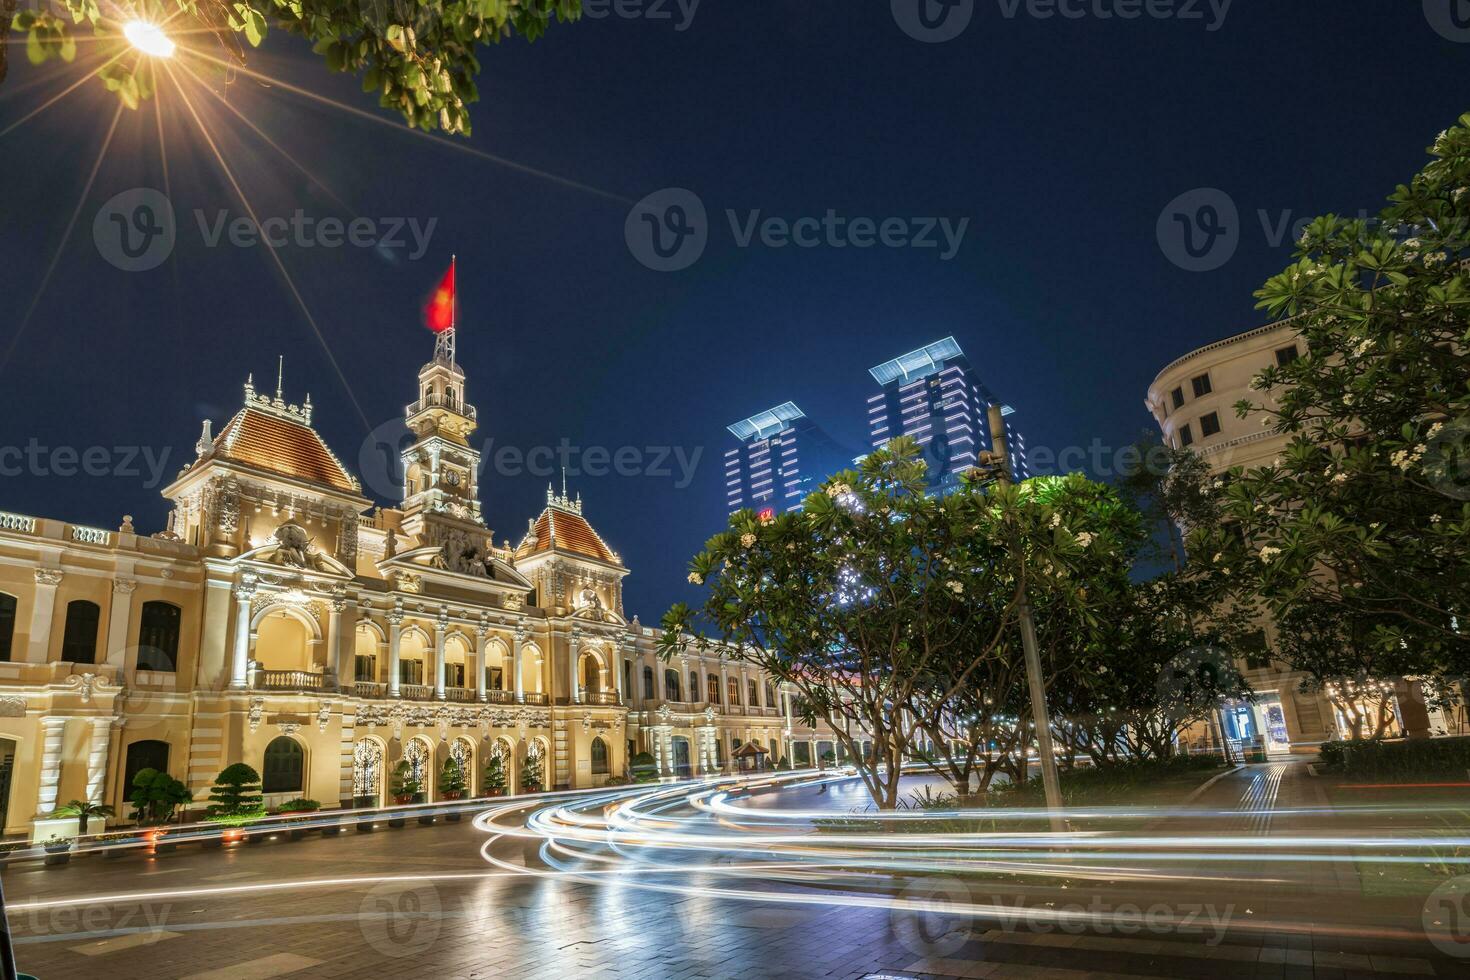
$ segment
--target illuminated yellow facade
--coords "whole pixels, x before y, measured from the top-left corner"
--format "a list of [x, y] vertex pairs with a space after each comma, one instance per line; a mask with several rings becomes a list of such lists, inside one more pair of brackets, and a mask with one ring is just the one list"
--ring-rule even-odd
[[0, 512], [0, 779], [6, 834], [33, 833], [33, 823], [72, 799], [110, 804], [125, 818], [132, 776], [145, 767], [164, 770], [186, 783], [199, 807], [215, 777], [228, 764], [244, 761], [262, 773], [269, 805], [304, 796], [331, 806], [388, 802], [392, 770], [406, 760], [431, 801], [439, 798], [436, 778], [451, 755], [463, 765], [471, 795], [484, 792], [484, 767], [492, 754], [501, 756], [512, 792], [527, 789], [527, 768], [541, 768], [543, 789], [596, 786], [626, 776], [630, 752], [649, 751], [664, 774], [713, 772], [728, 768], [735, 746], [753, 741], [777, 757], [805, 763], [834, 748], [830, 736], [792, 726], [789, 699], [751, 666], [698, 654], [667, 664], [655, 656], [656, 631], [623, 616], [621, 558], [586, 521], [581, 500], [552, 492], [518, 544], [494, 544], [480, 514], [475, 408], [465, 400], [465, 378], [442, 334], [405, 417], [414, 439], [404, 452], [402, 505], [378, 509], [312, 427], [310, 399], [298, 407], [245, 386], [244, 403], [215, 436], [206, 421], [193, 460], [163, 492], [173, 506], [166, 530], [146, 536], [125, 520], [117, 531]]

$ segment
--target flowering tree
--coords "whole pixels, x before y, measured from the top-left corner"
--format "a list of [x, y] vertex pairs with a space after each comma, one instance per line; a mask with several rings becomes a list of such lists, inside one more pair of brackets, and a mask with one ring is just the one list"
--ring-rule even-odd
[[[1470, 290], [1465, 262], [1470, 221], [1470, 115], [1435, 140], [1426, 167], [1394, 192], [1377, 222], [1322, 216], [1304, 230], [1294, 263], [1256, 293], [1261, 308], [1291, 319], [1306, 345], [1299, 358], [1264, 370], [1252, 383], [1262, 396], [1238, 404], [1240, 414], [1261, 413], [1264, 425], [1293, 438], [1274, 464], [1233, 474], [1223, 495], [1224, 526], [1198, 531], [1191, 550], [1222, 570], [1236, 571], [1236, 589], [1263, 597], [1279, 621], [1322, 634], [1323, 617], [1351, 635], [1357, 663], [1336, 665], [1335, 674], [1361, 683], [1390, 663], [1394, 672], [1432, 677], [1463, 676], [1470, 663], [1470, 637], [1464, 630], [1470, 607], [1470, 405]], [[1306, 658], [1293, 665], [1317, 672]], [[1322, 652], [1333, 645], [1305, 644]]]
[[[1108, 531], [1068, 530], [1058, 499], [1088, 484], [1080, 476], [985, 489], [973, 483], [943, 498], [926, 495], [925, 465], [912, 439], [899, 438], [865, 458], [858, 469], [836, 475], [803, 502], [803, 511], [762, 518], [747, 509], [731, 516], [729, 530], [715, 536], [693, 560], [690, 580], [710, 589], [700, 615], [681, 603], [666, 613], [660, 645], [664, 657], [678, 656], [690, 645], [722, 648], [728, 656], [754, 664], [797, 689], [805, 722], [824, 721], [848, 750], [876, 805], [886, 809], [897, 805], [900, 768], [922, 726], [946, 728], [964, 716], [963, 701], [985, 684], [994, 659], [1014, 655], [1018, 605], [1029, 588], [1043, 601], [1084, 605], [1087, 593], [1081, 581], [1087, 553]], [[871, 738], [875, 752], [866, 757], [857, 744]]]
[[[308, 39], [331, 71], [361, 74], [363, 92], [377, 92], [380, 106], [401, 114], [410, 125], [469, 135], [468, 104], [479, 100], [476, 80], [481, 66], [474, 49], [517, 34], [530, 41], [539, 38], [553, 19], [565, 23], [580, 18], [581, 0], [423, 0], [406, 5], [377, 0], [346, 4], [320, 0], [148, 0], [129, 8], [128, 17], [166, 25], [169, 34], [180, 37], [179, 49], [206, 69], [221, 62], [243, 64], [243, 45], [259, 46], [271, 22], [286, 32]], [[97, 0], [55, 0], [54, 5], [15, 12], [14, 0], [0, 0], [6, 26], [27, 34], [26, 53], [33, 64], [55, 57], [70, 62], [76, 55], [75, 29], [84, 23], [114, 49], [96, 74], [131, 109], [152, 94], [155, 84], [150, 62], [140, 58], [121, 36], [122, 23], [101, 8]], [[0, 44], [0, 82], [4, 77], [4, 46]]]

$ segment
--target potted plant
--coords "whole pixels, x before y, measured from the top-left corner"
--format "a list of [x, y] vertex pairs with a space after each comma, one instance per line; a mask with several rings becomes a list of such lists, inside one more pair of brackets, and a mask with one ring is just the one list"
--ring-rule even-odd
[[638, 752], [633, 756], [630, 765], [633, 780], [640, 783], [657, 781], [659, 777], [656, 759], [650, 752]]
[[192, 802], [192, 795], [184, 784], [167, 773], [151, 768], [145, 768], [137, 773], [133, 781], [133, 788], [129, 800], [134, 809], [132, 818], [145, 827], [166, 823], [172, 816], [177, 807]]
[[504, 762], [501, 756], [497, 754], [492, 754], [484, 770], [482, 783], [486, 795], [492, 797], [499, 797], [505, 794], [507, 781]]
[[130, 846], [138, 842], [138, 836], [130, 831], [120, 831], [98, 835], [94, 840], [104, 859], [111, 859], [123, 856], [128, 850]]
[[[277, 809], [277, 814], [308, 814], [319, 810], [321, 806], [320, 802], [309, 798], [297, 797], [282, 803]], [[309, 828], [302, 826], [291, 826], [288, 834], [290, 840], [300, 840], [309, 832]], [[306, 821], [286, 821], [286, 823], [303, 823]]]
[[526, 793], [538, 793], [542, 790], [543, 777], [541, 757], [528, 755], [523, 768], [522, 791]]
[[[449, 757], [445, 762], [440, 774], [439, 785], [441, 799], [448, 800], [457, 800], [463, 798], [467, 787], [463, 768], [455, 758]], [[459, 822], [462, 815], [458, 810], [451, 810], [444, 815], [448, 822]]]
[[[253, 768], [243, 763], [236, 763], [228, 766], [217, 776], [208, 796], [209, 804], [205, 809], [204, 820], [228, 827], [241, 827], [265, 815], [260, 776]], [[252, 842], [260, 840], [259, 835], [251, 834], [247, 839]]]
[[28, 841], [23, 840], [0, 843], [0, 866], [4, 866], [12, 861], [25, 857], [32, 849], [32, 844]]
[[[420, 790], [420, 784], [413, 776], [407, 760], [400, 760], [395, 766], [391, 774], [389, 791], [394, 803], [401, 806], [413, 802]], [[401, 814], [389, 817], [389, 827], [400, 828], [405, 825], [405, 819]]]
[[74, 799], [52, 812], [52, 817], [75, 817], [78, 821], [77, 838], [87, 837], [89, 824], [92, 818], [106, 818], [114, 815], [114, 811], [111, 806], [99, 803], [94, 803], [83, 800]]
[[46, 855], [44, 861], [45, 866], [57, 866], [69, 863], [72, 842], [70, 838], [54, 835], [42, 843]]

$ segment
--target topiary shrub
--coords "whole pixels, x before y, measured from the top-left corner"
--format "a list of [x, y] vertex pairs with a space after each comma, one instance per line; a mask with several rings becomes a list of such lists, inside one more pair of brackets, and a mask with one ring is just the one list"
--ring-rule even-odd
[[152, 768], [144, 768], [135, 775], [129, 802], [134, 808], [131, 818], [144, 825], [154, 825], [168, 822], [177, 807], [192, 802], [192, 794], [183, 783], [166, 773]]
[[261, 781], [258, 772], [244, 763], [235, 763], [223, 769], [217, 777], [208, 797], [210, 802], [205, 811], [205, 819], [213, 822], [238, 826], [265, 816], [265, 808], [261, 791]]

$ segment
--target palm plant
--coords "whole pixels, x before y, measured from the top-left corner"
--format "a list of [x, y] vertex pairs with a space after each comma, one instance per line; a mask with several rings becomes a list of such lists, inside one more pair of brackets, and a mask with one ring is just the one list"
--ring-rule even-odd
[[99, 817], [104, 818], [114, 816], [114, 809], [109, 805], [77, 799], [73, 799], [53, 812], [52, 817], [74, 817], [78, 819], [78, 836], [85, 836], [90, 819]]

